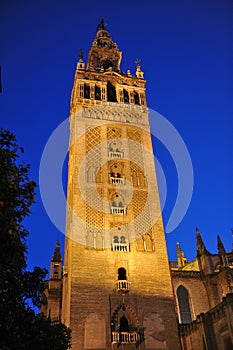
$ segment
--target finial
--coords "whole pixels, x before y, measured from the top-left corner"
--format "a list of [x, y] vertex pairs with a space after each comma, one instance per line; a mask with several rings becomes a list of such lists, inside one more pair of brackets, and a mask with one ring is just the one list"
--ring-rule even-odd
[[127, 75], [128, 77], [132, 77], [131, 71], [129, 70], [127, 70]]
[[198, 250], [201, 245], [203, 248], [204, 244], [205, 243], [203, 243], [201, 235], [198, 228], [196, 226], [196, 243], [198, 248]]
[[142, 79], [143, 79], [144, 75], [144, 71], [143, 73], [141, 70], [140, 64], [141, 60], [137, 58], [135, 62], [136, 64], [136, 77]]
[[201, 236], [201, 235], [198, 228], [196, 228], [196, 238], [197, 254], [199, 255], [203, 255], [203, 254], [207, 255], [211, 255], [210, 254], [206, 248]]
[[138, 57], [135, 61], [137, 67], [141, 67], [140, 66], [141, 59], [138, 59]]
[[97, 31], [100, 30], [105, 30], [105, 28], [106, 30], [105, 25], [103, 17], [97, 27]]
[[177, 247], [177, 256], [178, 268], [182, 268], [183, 267], [187, 264], [187, 260], [185, 256], [184, 257], [184, 252], [182, 250], [180, 246], [180, 243], [178, 242], [176, 243]]
[[219, 235], [217, 235], [217, 245], [219, 253], [226, 253], [224, 246], [221, 239]]
[[84, 70], [85, 68], [85, 64], [83, 60], [83, 51], [80, 47], [79, 54], [79, 60], [77, 64], [77, 69], [80, 70]]
[[220, 261], [222, 266], [227, 266], [228, 264], [228, 259], [226, 251], [219, 235], [217, 237], [217, 242], [218, 252], [220, 256]]
[[82, 48], [80, 48], [79, 53], [79, 59], [82, 60], [83, 60], [83, 52]]
[[57, 240], [54, 252], [52, 259], [52, 261], [57, 262], [63, 261], [62, 260], [62, 258], [60, 250], [60, 244]]

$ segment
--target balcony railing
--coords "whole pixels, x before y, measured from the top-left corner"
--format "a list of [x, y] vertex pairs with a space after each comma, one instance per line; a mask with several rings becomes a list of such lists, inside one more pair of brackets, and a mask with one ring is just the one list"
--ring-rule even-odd
[[123, 158], [123, 154], [124, 156], [123, 152], [119, 152], [109, 151], [109, 158], [116, 158], [114, 159], [119, 158]]
[[130, 283], [126, 280], [118, 280], [116, 283], [117, 291], [121, 291], [128, 292], [130, 287]]
[[125, 179], [124, 178], [120, 178], [114, 177], [111, 176], [110, 178], [110, 182], [113, 184], [119, 184], [124, 185], [125, 183]]
[[119, 207], [111, 206], [111, 214], [123, 215], [126, 214], [126, 208], [122, 207]]
[[114, 251], [129, 252], [130, 250], [129, 244], [123, 243], [125, 244], [121, 243], [113, 243], [112, 246], [112, 250]]
[[139, 336], [137, 332], [112, 332], [112, 342], [115, 343], [137, 343]]

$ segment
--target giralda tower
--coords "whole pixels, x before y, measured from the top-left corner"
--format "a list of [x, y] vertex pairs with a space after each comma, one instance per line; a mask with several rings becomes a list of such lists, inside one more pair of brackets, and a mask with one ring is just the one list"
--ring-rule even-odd
[[124, 74], [120, 69], [121, 53], [111, 37], [102, 20], [98, 26], [96, 35], [89, 53], [86, 66], [81, 53], [77, 65], [71, 99], [70, 118], [70, 133], [67, 218], [63, 282], [62, 321], [72, 329], [72, 349], [79, 350], [93, 349], [97, 350], [124, 349], [179, 349], [175, 309], [159, 199], [146, 102], [145, 87], [145, 80], [138, 60], [134, 76], [129, 70]]

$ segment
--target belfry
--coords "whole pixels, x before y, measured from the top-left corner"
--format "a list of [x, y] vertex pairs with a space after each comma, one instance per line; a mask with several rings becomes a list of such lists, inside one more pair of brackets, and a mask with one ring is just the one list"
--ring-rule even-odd
[[102, 20], [97, 28], [97, 33], [89, 52], [87, 64], [84, 63], [82, 50], [76, 68], [70, 108], [70, 136], [67, 205], [67, 220], [63, 280], [62, 306], [61, 321], [72, 329], [72, 349], [79, 350], [141, 349], [145, 350], [160, 349], [179, 350], [177, 322], [158, 191], [146, 101], [144, 74], [137, 59], [135, 72], [122, 72], [120, 66], [122, 55]]

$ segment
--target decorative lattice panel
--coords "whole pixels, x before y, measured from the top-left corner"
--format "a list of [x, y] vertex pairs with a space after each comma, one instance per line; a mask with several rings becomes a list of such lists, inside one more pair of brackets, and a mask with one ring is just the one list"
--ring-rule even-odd
[[108, 127], [107, 130], [107, 139], [109, 140], [114, 139], [121, 138], [121, 129], [113, 127]]
[[130, 139], [140, 143], [141, 141], [141, 136], [138, 130], [130, 129], [128, 130], [127, 131], [127, 137]]
[[101, 127], [90, 128], [89, 126], [86, 131], [86, 151], [87, 153], [95, 147], [100, 144], [101, 138]]
[[135, 217], [142, 213], [143, 210], [145, 210], [145, 206], [147, 201], [147, 192], [138, 191], [134, 191], [134, 194], [132, 200], [134, 216]]
[[130, 129], [131, 130], [127, 130], [128, 141], [129, 151], [129, 159], [136, 163], [143, 169], [144, 165], [143, 164], [143, 151], [141, 143], [141, 137], [140, 133], [136, 130]]
[[98, 127], [94, 128], [87, 128], [86, 135], [86, 155], [85, 159], [86, 163], [86, 180], [89, 182], [96, 182], [100, 183], [101, 181], [101, 176], [100, 172], [101, 164], [101, 155], [102, 151], [101, 140], [101, 127]]
[[99, 195], [100, 196], [93, 195], [93, 189], [91, 188], [86, 188], [86, 223], [94, 228], [98, 229], [103, 227], [103, 208], [102, 191], [100, 190], [98, 191]]
[[149, 203], [148, 196], [147, 192], [141, 191], [135, 191], [134, 194], [132, 202], [133, 202], [134, 222], [135, 232], [137, 237], [138, 236], [148, 234], [152, 235], [151, 224], [150, 206]]

